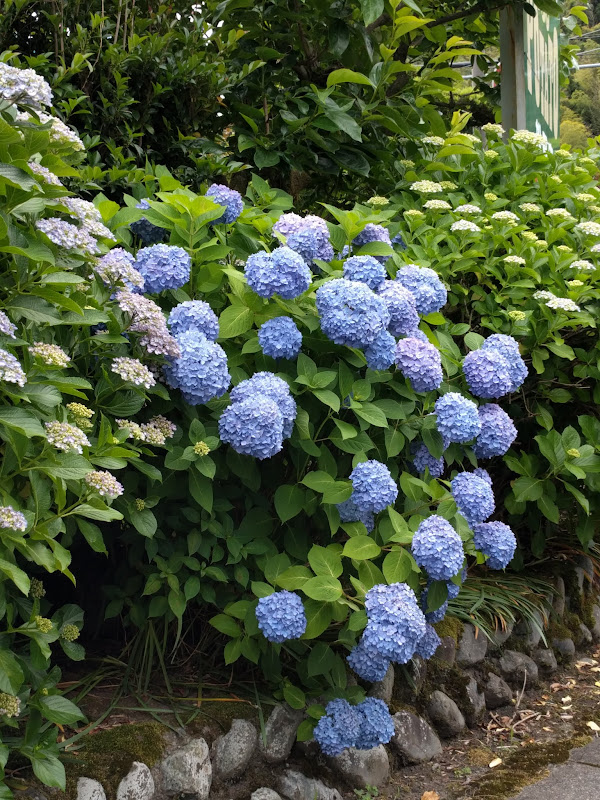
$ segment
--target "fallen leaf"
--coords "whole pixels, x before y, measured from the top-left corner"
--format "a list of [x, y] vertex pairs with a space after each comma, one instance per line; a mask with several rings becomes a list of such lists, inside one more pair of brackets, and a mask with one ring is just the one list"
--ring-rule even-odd
[[563, 697], [561, 700], [562, 703], [569, 703], [573, 700], [572, 699], [571, 697], [567, 695], [568, 696]]
[[440, 800], [440, 795], [435, 791], [427, 791], [422, 794], [421, 800]]
[[596, 722], [592, 721], [588, 721], [586, 724], [590, 729], [596, 732], [600, 731], [600, 727]]
[[503, 763], [501, 758], [494, 758], [489, 764], [489, 768], [493, 769]]

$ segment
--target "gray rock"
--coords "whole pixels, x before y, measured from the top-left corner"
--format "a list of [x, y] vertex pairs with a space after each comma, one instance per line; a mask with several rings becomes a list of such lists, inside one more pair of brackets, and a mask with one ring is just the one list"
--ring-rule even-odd
[[260, 749], [266, 761], [270, 763], [278, 763], [287, 759], [291, 752], [296, 736], [297, 729], [303, 717], [302, 711], [292, 709], [286, 704], [279, 704], [274, 707], [265, 726], [265, 732], [266, 746], [261, 737], [259, 743]]
[[536, 663], [529, 657], [525, 654], [517, 651], [508, 650], [502, 656], [499, 661], [500, 668], [504, 677], [508, 682], [522, 687], [524, 681], [527, 686], [535, 685], [538, 680], [538, 669]]
[[470, 667], [484, 659], [487, 651], [488, 642], [487, 638], [482, 631], [469, 624], [465, 624], [459, 643], [456, 655], [456, 663], [463, 667]]
[[281, 800], [281, 796], [273, 790], [265, 787], [261, 787], [251, 794], [250, 800]]
[[394, 685], [394, 668], [391, 663], [384, 677], [381, 681], [373, 683], [368, 693], [369, 696], [381, 699], [387, 704], [391, 703]]
[[574, 570], [576, 576], [577, 582], [577, 589], [580, 596], [584, 594], [586, 583], [587, 585], [587, 578], [586, 573], [582, 567], [575, 567]]
[[389, 781], [390, 767], [388, 754], [383, 744], [368, 750], [360, 750], [353, 748], [346, 749], [340, 755], [327, 759], [332, 768], [348, 781], [351, 786], [365, 788], [369, 786], [380, 787]]
[[407, 711], [403, 710], [393, 715], [395, 734], [391, 742], [404, 764], [415, 764], [431, 760], [442, 753], [442, 748], [439, 738], [430, 725], [423, 719]]
[[552, 603], [553, 609], [555, 613], [559, 618], [563, 617], [565, 610], [565, 601], [566, 595], [564, 579], [560, 576], [556, 576], [553, 581], [555, 592], [553, 596]]
[[77, 782], [77, 800], [106, 800], [105, 792], [102, 786], [98, 781], [84, 777], [80, 777]]
[[468, 702], [465, 711], [465, 718], [469, 727], [475, 727], [482, 719], [486, 709], [486, 703], [484, 694], [480, 691], [476, 680], [472, 676], [466, 687], [466, 693]]
[[151, 800], [155, 791], [154, 781], [150, 770], [147, 765], [140, 762], [133, 762], [129, 772], [121, 781], [118, 786], [116, 794], [116, 800]]
[[309, 778], [294, 770], [288, 770], [278, 778], [278, 788], [281, 795], [287, 800], [342, 800], [342, 797], [336, 789], [332, 789], [328, 787], [320, 780]]
[[412, 706], [420, 693], [426, 677], [427, 671], [427, 663], [422, 657], [415, 655], [405, 666], [408, 673], [408, 678], [403, 679], [398, 676], [395, 681], [394, 691], [398, 701]]
[[553, 638], [552, 643], [552, 647], [561, 655], [564, 660], [571, 660], [575, 654], [575, 644], [571, 638]]
[[549, 648], [539, 648], [533, 651], [532, 656], [538, 667], [542, 671], [546, 674], [553, 674], [558, 668], [557, 661], [553, 650]]
[[218, 738], [213, 745], [213, 766], [216, 776], [222, 780], [230, 780], [240, 777], [248, 765], [258, 742], [258, 735], [255, 727], [250, 721], [243, 719], [234, 719], [228, 733]]
[[591, 611], [594, 622], [594, 626], [590, 629], [595, 643], [600, 641], [600, 606], [593, 604]]
[[579, 628], [581, 643], [584, 644], [590, 644], [593, 642], [593, 638], [592, 633], [588, 627], [584, 623], [580, 623]]
[[451, 665], [455, 664], [456, 656], [456, 642], [454, 638], [450, 636], [441, 637], [441, 642], [435, 653], [435, 658]]
[[537, 647], [541, 639], [544, 626], [544, 620], [542, 614], [537, 610], [532, 613], [535, 620], [521, 620], [514, 629], [514, 635], [519, 637], [527, 649], [533, 649]]
[[427, 704], [427, 712], [440, 735], [446, 738], [456, 735], [466, 728], [466, 723], [463, 715], [454, 701], [441, 691], [435, 690], [431, 695]]
[[589, 588], [595, 577], [594, 566], [592, 559], [588, 556], [581, 554], [575, 557], [575, 562], [578, 568], [582, 569], [587, 579], [587, 588]]
[[163, 759], [160, 766], [165, 793], [169, 796], [178, 796], [184, 794], [194, 795], [195, 800], [208, 800], [212, 781], [212, 767], [207, 743], [202, 737], [191, 741], [185, 746], [178, 749]]
[[504, 628], [496, 629], [491, 635], [488, 645], [490, 649], [496, 650], [502, 647], [511, 636], [514, 628], [514, 623], [510, 620]]
[[510, 703], [512, 699], [512, 690], [502, 678], [493, 673], [489, 673], [484, 688], [484, 695], [486, 704], [489, 709], [494, 709]]

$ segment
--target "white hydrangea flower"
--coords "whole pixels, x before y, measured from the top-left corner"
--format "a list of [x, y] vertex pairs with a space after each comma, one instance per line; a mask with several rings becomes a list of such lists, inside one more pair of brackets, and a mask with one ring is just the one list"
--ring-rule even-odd
[[494, 160], [499, 157], [499, 153], [497, 151], [490, 149], [488, 149], [484, 151], [484, 157], [489, 160]]
[[505, 131], [501, 124], [489, 123], [485, 123], [481, 128], [485, 133], [495, 135], [499, 137], [503, 135]]
[[583, 203], [591, 203], [597, 199], [595, 195], [588, 193], [582, 192], [575, 195], [575, 199]]
[[519, 220], [518, 216], [514, 213], [510, 211], [506, 210], [503, 210], [495, 212], [491, 215], [491, 219], [500, 222], [512, 224], [517, 223]]
[[529, 230], [526, 230], [521, 233], [522, 238], [528, 241], [535, 242], [539, 241], [537, 236], [534, 232]]
[[415, 162], [409, 159], [402, 159], [398, 162], [407, 169], [411, 169], [415, 167]]
[[565, 150], [561, 148], [556, 151], [555, 150], [555, 155], [558, 156], [565, 158], [569, 158], [571, 157], [571, 153], [567, 150]]
[[412, 183], [409, 188], [414, 191], [422, 193], [438, 193], [442, 192], [442, 187], [440, 183], [428, 180], [420, 180]]
[[591, 247], [591, 252], [594, 253], [600, 253], [600, 243], [599, 243], [597, 244], [596, 244]]
[[549, 245], [548, 244], [545, 240], [539, 240], [539, 239], [534, 242], [534, 245], [540, 249], [547, 249]]
[[458, 188], [456, 184], [451, 181], [441, 181], [440, 184], [443, 190], [449, 191], [453, 191], [457, 189]]
[[31, 69], [22, 69], [13, 67], [0, 61], [0, 98], [10, 103], [19, 103], [39, 109], [43, 106], [52, 106], [52, 91], [47, 81]]
[[571, 280], [567, 281], [567, 285], [572, 288], [577, 288], [581, 287], [585, 285], [583, 281], [576, 279], [575, 280]]
[[464, 214], [482, 214], [480, 207], [474, 204], [466, 204], [461, 204], [455, 208], [455, 213]]
[[497, 195], [492, 192], [488, 192], [484, 193], [484, 199], [489, 202], [494, 202], [498, 199]]
[[423, 217], [425, 216], [423, 212], [421, 210], [417, 209], [408, 209], [403, 212], [405, 217], [412, 217], [416, 218]]
[[573, 252], [572, 248], [566, 245], [558, 245], [556, 249], [559, 251], [563, 252], [567, 252], [569, 253]]
[[575, 166], [573, 170], [575, 173], [584, 174], [582, 173], [588, 174], [588, 170], [580, 166]]
[[514, 255], [509, 255], [504, 258], [504, 260], [506, 263], [523, 265], [526, 264], [526, 260], [520, 256]]
[[560, 310], [568, 312], [577, 312], [581, 310], [579, 306], [573, 301], [569, 299], [565, 298], [559, 298], [555, 297], [546, 301], [546, 306], [554, 310]]
[[542, 212], [542, 208], [538, 204], [529, 202], [524, 202], [519, 205], [519, 207], [522, 211], [526, 213], [537, 214]]
[[[582, 157], [580, 158], [579, 159], [579, 163], [582, 164], [587, 164], [595, 168], [596, 166], [596, 162], [594, 162], [594, 160], [589, 157]], [[570, 152], [569, 155], [571, 155]]]
[[547, 301], [556, 297], [553, 293], [546, 290], [538, 290], [533, 294], [533, 298], [537, 300]]
[[585, 234], [593, 236], [600, 236], [600, 223], [595, 222], [591, 221], [585, 221], [578, 223], [575, 227], [575, 229], [580, 231]]
[[594, 271], [595, 267], [593, 263], [589, 261], [584, 259], [579, 259], [581, 260], [576, 260], [572, 262], [569, 266], [572, 268], [582, 271]]
[[600, 206], [594, 205], [590, 205], [588, 208], [590, 212], [591, 212], [594, 214], [600, 214]]
[[38, 178], [40, 178], [47, 183], [59, 187], [64, 186], [57, 176], [44, 166], [34, 161], [29, 161], [28, 166], [32, 173]]
[[565, 220], [570, 220], [574, 219], [573, 215], [566, 209], [562, 208], [554, 208], [546, 211], [545, 213], [547, 217], [555, 218]]
[[444, 145], [445, 141], [442, 137], [433, 135], [422, 137], [421, 142], [425, 144], [428, 144], [440, 147]]
[[481, 228], [477, 225], [469, 220], [462, 219], [454, 222], [451, 226], [451, 232], [462, 231], [466, 231], [476, 233], [481, 232]]
[[[67, 145], [76, 151], [82, 151], [86, 148], [78, 135], [61, 120], [51, 116], [43, 112], [37, 112], [37, 116], [41, 124], [51, 123], [50, 134], [50, 141], [54, 144], [63, 146]], [[34, 123], [36, 121], [27, 114], [17, 114], [17, 121]]]
[[548, 178], [548, 182], [558, 185], [562, 184], [562, 180], [559, 176], [555, 175], [550, 175]]
[[512, 136], [512, 140], [523, 144], [526, 144], [545, 149], [548, 145], [547, 139], [542, 135], [526, 130], [518, 130], [513, 132]]
[[430, 199], [424, 204], [424, 208], [428, 210], [451, 210], [451, 205], [446, 201], [438, 199]]
[[473, 134], [469, 133], [462, 133], [458, 135], [460, 135], [465, 138], [472, 143], [477, 144], [481, 141], [479, 137]]

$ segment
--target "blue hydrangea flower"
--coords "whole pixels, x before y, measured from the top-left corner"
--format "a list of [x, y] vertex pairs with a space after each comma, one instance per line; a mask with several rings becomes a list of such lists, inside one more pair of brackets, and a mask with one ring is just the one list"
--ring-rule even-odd
[[355, 646], [347, 657], [347, 661], [352, 670], [362, 679], [371, 682], [375, 682], [383, 680], [387, 672], [390, 662], [374, 650], [365, 648], [364, 643], [361, 641]]
[[[131, 231], [141, 239], [144, 244], [149, 245], [155, 244], [160, 242], [164, 239], [167, 232], [166, 230], [149, 222], [145, 217], [130, 224]], [[149, 209], [150, 205], [147, 199], [143, 199], [134, 206], [138, 209]]]
[[390, 585], [377, 585], [367, 592], [365, 600], [368, 622], [360, 643], [367, 653], [377, 652], [381, 657], [399, 663], [405, 663], [413, 656], [417, 643], [425, 631], [425, 618], [417, 603], [414, 593], [406, 584], [395, 583]]
[[265, 321], [258, 331], [258, 340], [264, 354], [273, 358], [284, 358], [292, 360], [296, 359], [300, 351], [302, 343], [302, 335], [292, 318], [286, 316], [282, 316]]
[[443, 379], [441, 360], [438, 350], [428, 342], [422, 342], [415, 338], [405, 338], [398, 342], [396, 348], [396, 364], [404, 376], [409, 379], [415, 392], [426, 392], [439, 388]]
[[509, 564], [513, 557], [517, 546], [515, 535], [509, 526], [499, 521], [478, 524], [474, 528], [474, 544], [476, 548], [488, 557], [488, 566], [493, 569], [503, 569]]
[[398, 247], [404, 251], [407, 247], [405, 243], [401, 234], [398, 234], [391, 239], [391, 245], [394, 247]]
[[343, 267], [343, 274], [346, 279], [352, 281], [364, 282], [370, 289], [374, 290], [378, 289], [385, 280], [387, 275], [385, 267], [375, 258], [366, 254], [365, 256], [353, 256], [345, 261]]
[[226, 207], [222, 216], [212, 222], [212, 224], [229, 224], [235, 221], [239, 217], [243, 210], [243, 200], [241, 194], [235, 190], [230, 189], [226, 186], [218, 184], [212, 184], [206, 192], [206, 197], [211, 198], [216, 204]]
[[462, 368], [469, 388], [473, 395], [486, 399], [501, 397], [511, 391], [512, 382], [508, 362], [498, 351], [491, 349], [480, 349], [472, 351], [464, 358]]
[[449, 603], [449, 597], [444, 601], [440, 607], [432, 611], [427, 611], [428, 593], [428, 588], [426, 588], [422, 591], [421, 598], [421, 607], [425, 616], [426, 621], [431, 624], [439, 622], [443, 620], [447, 612]]
[[489, 403], [480, 407], [478, 411], [481, 425], [481, 431], [477, 437], [473, 448], [477, 459], [485, 459], [503, 455], [507, 452], [517, 435], [517, 431], [509, 415], [496, 404]]
[[398, 488], [387, 466], [376, 460], [367, 460], [356, 465], [350, 475], [353, 488], [351, 499], [360, 510], [376, 513], [382, 511], [388, 506], [394, 503], [398, 494]]
[[293, 299], [304, 293], [310, 286], [312, 275], [303, 257], [288, 247], [282, 246], [270, 253], [263, 250], [248, 257], [245, 267], [245, 274], [248, 285], [255, 293], [264, 298], [270, 298], [276, 294], [285, 299]]
[[434, 580], [447, 580], [453, 577], [462, 567], [464, 560], [463, 544], [458, 534], [446, 520], [438, 515], [433, 515], [421, 522], [414, 536], [412, 542], [412, 553], [418, 565], [426, 570], [430, 578]]
[[359, 508], [351, 498], [337, 505], [338, 510], [341, 522], [362, 522], [370, 533], [374, 528], [374, 516], [372, 512]]
[[413, 264], [409, 264], [401, 268], [396, 275], [396, 279], [413, 294], [418, 314], [425, 315], [440, 310], [445, 304], [447, 300], [447, 291], [436, 272], [429, 268], [424, 268]]
[[[352, 243], [354, 251], [365, 245], [374, 242], [381, 242], [391, 246], [391, 241], [389, 231], [381, 225], [368, 223], [364, 228], [354, 239]], [[374, 257], [383, 264], [390, 256], [378, 256]]]
[[191, 260], [187, 252], [181, 247], [162, 244], [155, 244], [138, 251], [135, 264], [135, 268], [141, 273], [144, 279], [145, 291], [149, 293], [158, 293], [168, 289], [177, 289], [182, 287], [190, 280]]
[[486, 350], [490, 349], [495, 350], [501, 354], [507, 362], [512, 383], [510, 391], [515, 391], [520, 387], [527, 376], [528, 372], [527, 367], [520, 354], [518, 342], [512, 336], [501, 334], [493, 334], [486, 339], [482, 345], [481, 349]]
[[264, 395], [274, 401], [283, 418], [283, 438], [290, 438], [297, 413], [296, 403], [290, 393], [289, 387], [286, 382], [272, 373], [266, 371], [256, 373], [249, 379], [243, 381], [233, 388], [230, 394], [231, 401], [235, 402], [247, 399], [257, 394]]
[[485, 481], [492, 488], [492, 480], [490, 475], [488, 471], [479, 467], [473, 470], [473, 474]]
[[180, 390], [185, 400], [191, 405], [203, 404], [226, 393], [232, 380], [227, 367], [227, 357], [220, 345], [210, 341], [202, 334], [194, 330], [189, 330], [175, 337], [180, 350], [180, 356], [164, 367], [165, 378], [170, 386]]
[[481, 423], [479, 418], [477, 406], [471, 401], [456, 392], [450, 392], [438, 399], [435, 404], [435, 412], [437, 416], [436, 426], [446, 441], [462, 443], [467, 442], [478, 436], [481, 430]]
[[418, 643], [416, 651], [418, 655], [427, 660], [431, 658], [434, 655], [441, 643], [441, 639], [432, 625], [428, 623], [426, 627], [426, 631], [424, 635]]
[[421, 474], [427, 469], [432, 478], [438, 478], [442, 476], [445, 468], [445, 463], [443, 457], [438, 459], [433, 456], [425, 444], [420, 444], [416, 450], [413, 457], [413, 464], [416, 471]]
[[182, 302], [175, 306], [171, 311], [168, 318], [168, 324], [173, 334], [176, 336], [189, 330], [195, 330], [203, 334], [208, 339], [215, 342], [219, 334], [219, 320], [207, 302], [196, 300]]
[[[456, 598], [460, 592], [461, 587], [464, 583], [467, 577], [467, 568], [463, 567], [461, 574], [461, 584], [459, 585], [455, 583], [451, 580], [447, 582], [448, 594], [448, 601]], [[489, 484], [491, 487], [491, 478]], [[485, 472], [485, 469], [480, 471]]]
[[282, 449], [283, 439], [283, 417], [280, 410], [272, 398], [258, 393], [244, 399], [233, 402], [223, 412], [219, 420], [219, 435], [222, 441], [231, 444], [232, 448], [239, 454], [253, 456], [260, 460], [272, 457]]
[[388, 708], [383, 700], [372, 697], [368, 697], [355, 707], [362, 719], [354, 745], [357, 749], [367, 750], [389, 742], [394, 735], [395, 731], [393, 721]]
[[296, 593], [283, 590], [259, 599], [255, 612], [259, 627], [266, 639], [272, 642], [279, 643], [302, 636], [306, 629], [307, 622], [302, 600]]
[[301, 224], [287, 235], [286, 245], [298, 253], [309, 263], [316, 259], [330, 261], [334, 255], [330, 240], [330, 236], [328, 226], [324, 220], [314, 215], [309, 215], [301, 220]]
[[378, 295], [384, 302], [390, 315], [390, 321], [388, 327], [389, 332], [396, 337], [412, 335], [412, 331], [416, 330], [419, 323], [419, 317], [417, 311], [414, 297], [411, 292], [396, 281], [387, 280], [379, 288]]
[[379, 333], [371, 345], [365, 349], [364, 354], [366, 358], [368, 368], [375, 370], [386, 370], [394, 363], [396, 348], [396, 341], [392, 334], [384, 330]]
[[362, 721], [362, 716], [358, 710], [359, 706], [353, 707], [345, 699], [336, 699], [329, 702], [325, 708], [326, 715], [321, 717], [314, 728], [313, 735], [325, 755], [332, 756], [337, 756], [346, 749], [355, 745]]
[[471, 527], [488, 519], [494, 511], [495, 507], [494, 495], [491, 487], [486, 481], [472, 473], [461, 472], [451, 480], [451, 492], [459, 511], [465, 518]]
[[410, 331], [406, 334], [406, 338], [415, 338], [421, 341], [426, 343], [430, 343], [428, 338], [424, 332], [419, 329], [415, 329]]
[[366, 348], [373, 343], [378, 334], [387, 328], [390, 318], [384, 302], [363, 283], [341, 279], [334, 279], [323, 284], [316, 293], [316, 305], [321, 321], [321, 327], [325, 335], [336, 344], [360, 348]]

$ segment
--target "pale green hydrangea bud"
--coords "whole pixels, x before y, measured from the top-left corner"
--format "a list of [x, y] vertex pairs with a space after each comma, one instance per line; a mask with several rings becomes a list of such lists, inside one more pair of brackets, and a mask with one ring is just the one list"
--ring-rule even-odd
[[210, 447], [203, 441], [199, 441], [195, 443], [193, 448], [196, 455], [203, 456], [207, 456], [210, 452]]
[[61, 637], [67, 641], [73, 642], [78, 638], [80, 634], [80, 630], [76, 625], [72, 624], [68, 624], [63, 627], [61, 633]]

